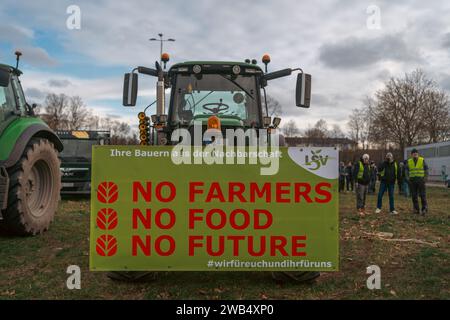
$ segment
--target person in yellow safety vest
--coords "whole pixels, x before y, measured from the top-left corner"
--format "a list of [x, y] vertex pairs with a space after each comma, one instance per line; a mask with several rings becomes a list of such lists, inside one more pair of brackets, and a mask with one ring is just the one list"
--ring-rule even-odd
[[[415, 214], [420, 214], [425, 215], [428, 211], [428, 206], [426, 196], [426, 190], [425, 183], [427, 179], [428, 175], [428, 167], [423, 157], [419, 156], [418, 150], [414, 148], [411, 152], [412, 157], [408, 159], [407, 163], [406, 168], [407, 175], [409, 179], [412, 199], [414, 211]], [[419, 208], [418, 195], [421, 199], [421, 209], [419, 212]]]
[[366, 198], [368, 190], [368, 186], [370, 181], [369, 154], [364, 154], [359, 161], [356, 162], [354, 167], [353, 174], [356, 184], [356, 203], [359, 216], [364, 216], [366, 213], [365, 206]]
[[378, 173], [380, 178], [380, 187], [378, 195], [376, 213], [380, 213], [382, 206], [382, 199], [385, 192], [388, 191], [389, 199], [389, 206], [390, 214], [395, 215], [399, 213], [395, 210], [394, 201], [394, 190], [396, 182], [399, 178], [399, 171], [398, 164], [394, 160], [393, 154], [389, 152], [386, 154], [385, 161], [380, 164], [378, 169]]

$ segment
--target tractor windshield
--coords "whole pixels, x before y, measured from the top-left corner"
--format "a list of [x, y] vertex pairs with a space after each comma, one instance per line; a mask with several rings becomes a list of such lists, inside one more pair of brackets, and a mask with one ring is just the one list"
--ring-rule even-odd
[[255, 77], [250, 75], [208, 74], [195, 75], [191, 74], [178, 74], [176, 83], [172, 113], [172, 121], [186, 125], [190, 124], [192, 120], [208, 117], [212, 115], [216, 115], [220, 118], [229, 118], [241, 121], [243, 126], [255, 126], [259, 125], [259, 111]]
[[13, 89], [12, 91], [11, 81], [6, 87], [0, 86], [0, 121], [4, 120], [16, 110], [16, 102], [14, 96]]

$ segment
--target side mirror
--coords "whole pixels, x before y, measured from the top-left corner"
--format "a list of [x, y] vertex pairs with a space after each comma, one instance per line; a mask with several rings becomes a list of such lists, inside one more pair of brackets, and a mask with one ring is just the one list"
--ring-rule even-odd
[[267, 73], [263, 76], [266, 81], [275, 79], [291, 75], [292, 71], [292, 69], [288, 68], [286, 69], [284, 69], [269, 73]]
[[5, 70], [0, 70], [0, 86], [3, 87], [7, 87], [9, 85], [10, 79], [10, 72], [9, 72]]
[[137, 68], [138, 72], [144, 74], [157, 77], [158, 75], [158, 71], [154, 69], [141, 66], [140, 66], [138, 67]]
[[311, 94], [311, 76], [310, 74], [300, 73], [302, 74], [298, 74], [297, 78], [296, 89], [296, 106], [304, 108], [309, 108], [310, 106]]
[[123, 106], [134, 106], [136, 105], [138, 86], [138, 74], [134, 73], [127, 73], [124, 75], [123, 96]]

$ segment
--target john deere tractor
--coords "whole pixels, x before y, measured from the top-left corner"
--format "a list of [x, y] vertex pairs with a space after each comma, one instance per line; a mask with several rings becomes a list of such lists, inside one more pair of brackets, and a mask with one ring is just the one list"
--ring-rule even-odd
[[41, 233], [48, 229], [58, 207], [60, 189], [61, 185], [60, 164], [58, 157], [58, 151], [62, 151], [63, 145], [54, 132], [39, 118], [34, 115], [34, 106], [30, 106], [26, 101], [19, 78], [22, 73], [18, 68], [20, 52], [16, 52], [17, 60], [16, 67], [0, 64], [0, 225], [2, 232], [17, 235], [33, 235]]
[[[123, 92], [123, 105], [127, 107], [135, 106], [138, 93], [138, 73], [158, 78], [156, 89], [156, 101], [152, 103], [143, 111], [138, 114], [141, 145], [172, 145], [178, 142], [171, 139], [171, 134], [175, 129], [182, 128], [189, 130], [190, 136], [194, 138], [194, 126], [200, 124], [202, 128], [202, 136], [208, 129], [220, 130], [226, 140], [226, 129], [241, 129], [245, 130], [249, 128], [267, 130], [268, 136], [279, 126], [281, 119], [277, 117], [273, 119], [269, 116], [265, 89], [269, 81], [291, 75], [294, 71], [298, 71], [296, 86], [296, 106], [308, 108], [310, 104], [311, 90], [311, 76], [305, 73], [299, 68], [289, 68], [269, 73], [266, 68], [271, 59], [268, 55], [264, 55], [262, 61], [265, 65], [265, 72], [257, 64], [256, 60], [240, 62], [208, 61], [193, 61], [175, 64], [167, 71], [163, 70], [161, 63], [155, 62], [155, 68], [137, 67], [130, 73], [125, 74]], [[320, 273], [314, 272], [273, 272], [273, 277], [277, 280], [309, 281], [317, 277]], [[114, 272], [109, 274], [111, 278], [122, 280], [137, 280], [154, 277], [155, 273], [145, 272]], [[171, 88], [169, 106], [167, 113], [165, 107], [165, 92], [166, 88]], [[156, 113], [148, 117], [145, 111], [156, 102]], [[170, 58], [165, 52], [161, 57], [164, 67]], [[201, 145], [211, 142], [200, 140]], [[281, 137], [280, 144], [285, 143]], [[197, 140], [191, 143], [196, 144]]]

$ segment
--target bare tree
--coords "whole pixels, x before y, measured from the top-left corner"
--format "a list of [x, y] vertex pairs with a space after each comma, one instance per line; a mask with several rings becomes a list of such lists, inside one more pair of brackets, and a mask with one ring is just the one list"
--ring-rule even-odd
[[356, 142], [357, 144], [361, 144], [364, 148], [366, 140], [366, 135], [367, 129], [369, 125], [368, 120], [368, 110], [365, 108], [355, 108], [350, 115], [347, 124], [349, 131], [350, 138]]
[[329, 132], [329, 136], [332, 138], [344, 138], [345, 136], [345, 135], [341, 128], [338, 124], [334, 124]]
[[304, 132], [304, 136], [308, 138], [323, 139], [324, 139], [330, 136], [329, 135], [328, 126], [325, 120], [322, 119], [318, 120], [314, 126], [314, 127], [306, 129]]
[[439, 141], [449, 135], [449, 108], [448, 96], [437, 88], [436, 82], [426, 77], [423, 71], [416, 70], [409, 74], [405, 74], [405, 78], [391, 78], [387, 83], [384, 89], [377, 92], [375, 96], [376, 101], [372, 111], [372, 137], [376, 140], [383, 141], [387, 143], [391, 142], [395, 144], [402, 150], [407, 146], [423, 142], [434, 142]]
[[79, 96], [70, 97], [69, 107], [68, 120], [68, 130], [77, 130], [87, 126], [89, 117], [90, 117], [90, 113]]
[[426, 137], [424, 142], [433, 143], [445, 140], [450, 137], [450, 109], [449, 97], [443, 92], [439, 90], [427, 92], [426, 102], [422, 111], [423, 117], [424, 132]]
[[90, 130], [99, 130], [100, 128], [100, 117], [99, 117], [95, 115], [91, 114], [87, 122], [87, 128]]
[[293, 120], [291, 120], [287, 122], [285, 126], [283, 126], [282, 131], [286, 137], [292, 137], [298, 134], [299, 134], [300, 131], [295, 121]]
[[52, 93], [47, 95], [44, 104], [44, 112], [41, 117], [49, 126], [51, 128], [55, 130], [60, 129], [68, 129], [68, 114], [69, 96], [62, 94], [57, 95]]
[[268, 113], [270, 117], [278, 117], [283, 114], [282, 110], [282, 106], [279, 102], [279, 101], [274, 98], [270, 96], [267, 96], [267, 105]]
[[111, 143], [113, 144], [122, 145], [129, 144], [133, 144], [135, 143], [130, 143], [130, 140], [133, 140], [133, 136], [131, 132], [131, 128], [129, 124], [115, 120], [116, 121], [109, 121], [107, 126], [103, 127], [106, 129], [111, 131]]

